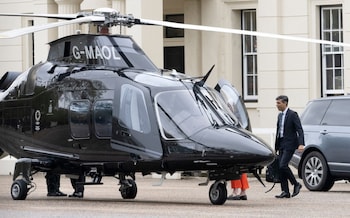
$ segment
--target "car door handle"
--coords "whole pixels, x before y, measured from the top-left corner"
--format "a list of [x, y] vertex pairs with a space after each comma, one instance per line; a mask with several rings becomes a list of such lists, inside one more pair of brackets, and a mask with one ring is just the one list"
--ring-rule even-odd
[[327, 130], [324, 130], [320, 131], [320, 134], [324, 135], [328, 134]]

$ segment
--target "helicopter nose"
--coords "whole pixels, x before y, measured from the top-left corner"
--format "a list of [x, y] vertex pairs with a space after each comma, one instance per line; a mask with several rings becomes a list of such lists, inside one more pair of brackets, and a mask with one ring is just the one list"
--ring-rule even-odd
[[236, 128], [225, 127], [220, 129], [210, 128], [206, 129], [196, 134], [195, 139], [205, 146], [206, 151], [205, 153], [206, 157], [212, 156], [213, 158], [225, 160], [229, 162], [229, 164], [234, 164], [250, 166], [265, 166], [274, 160], [274, 153], [271, 147], [266, 143], [262, 140], [255, 136], [251, 133], [245, 130]]

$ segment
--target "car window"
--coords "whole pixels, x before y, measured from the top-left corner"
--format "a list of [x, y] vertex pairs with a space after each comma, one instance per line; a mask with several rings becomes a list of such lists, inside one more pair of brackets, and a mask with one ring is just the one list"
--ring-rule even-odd
[[301, 123], [304, 125], [319, 125], [321, 122], [328, 107], [330, 103], [330, 101], [329, 101], [323, 100], [325, 101], [313, 101], [308, 104], [305, 110], [302, 114], [301, 117]]
[[326, 113], [322, 122], [322, 125], [329, 125], [346, 126], [350, 126], [350, 115], [349, 111], [350, 105], [350, 101], [348, 100], [342, 99], [344, 100], [333, 100], [330, 105], [329, 108]]

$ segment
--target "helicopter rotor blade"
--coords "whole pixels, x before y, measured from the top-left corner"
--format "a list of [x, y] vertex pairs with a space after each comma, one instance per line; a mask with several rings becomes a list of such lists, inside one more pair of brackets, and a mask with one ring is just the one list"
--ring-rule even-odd
[[250, 35], [264, 37], [269, 38], [289, 40], [296, 41], [312, 43], [321, 44], [327, 44], [331, 45], [338, 46], [350, 47], [350, 44], [346, 43], [331, 41], [315, 39], [300, 37], [285, 35], [276, 34], [260, 32], [235, 29], [216, 27], [199, 25], [189, 24], [175, 23], [173, 22], [161, 21], [145, 19], [138, 19], [140, 20], [140, 24], [144, 24], [149, 25], [149, 24], [174, 28], [195, 30], [215, 32], [229, 33], [233, 34]]
[[48, 29], [66, 25], [73, 24], [78, 24], [92, 22], [103, 22], [105, 21], [105, 17], [99, 16], [88, 16], [86, 17], [82, 17], [71, 20], [59, 22], [50, 23], [38, 26], [32, 26], [19, 29], [12, 30], [3, 32], [0, 33], [0, 38], [12, 38], [20, 36], [27, 34], [36, 32]]
[[47, 18], [62, 19], [66, 20], [70, 20], [78, 18], [79, 14], [45, 14], [32, 14], [14, 13], [0, 13], [0, 16], [8, 16], [25, 17], [34, 17]]
[[79, 23], [89, 23], [104, 22], [105, 26], [123, 25], [129, 27], [135, 24], [150, 25], [155, 25], [168, 27], [182, 29], [186, 29], [204, 31], [228, 33], [232, 34], [249, 35], [268, 38], [288, 40], [312, 43], [321, 44], [326, 44], [336, 46], [350, 47], [349, 43], [338, 42], [294, 36], [269, 33], [227, 28], [179, 23], [146, 19], [136, 19], [129, 15], [125, 16], [121, 15], [113, 9], [103, 8], [94, 10], [92, 13], [63, 14], [29, 14], [7, 13], [0, 13], [0, 16], [18, 16], [50, 18], [69, 20], [60, 22], [46, 24], [41, 26], [28, 27], [16, 30], [7, 31], [0, 34], [0, 38], [11, 38], [47, 29], [70, 24]]

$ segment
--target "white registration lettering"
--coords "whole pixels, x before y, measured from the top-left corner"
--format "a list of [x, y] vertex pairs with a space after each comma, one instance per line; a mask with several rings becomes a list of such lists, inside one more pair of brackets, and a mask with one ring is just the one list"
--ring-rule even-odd
[[97, 59], [98, 58], [103, 59], [103, 56], [102, 56], [100, 48], [97, 46], [95, 48], [95, 58]]
[[72, 52], [75, 59], [81, 59], [81, 57], [79, 49], [77, 46], [73, 46], [72, 48]]
[[102, 52], [102, 54], [105, 60], [106, 58], [107, 60], [111, 59], [111, 52], [110, 48], [106, 46], [102, 46], [101, 50]]
[[117, 50], [113, 47], [112, 49], [113, 59], [118, 60], [122, 59], [118, 56], [118, 54]]
[[85, 51], [87, 60], [88, 59], [95, 59], [93, 46], [85, 46]]
[[113, 47], [104, 46], [100, 47], [96, 46], [89, 45], [91, 46], [84, 46], [84, 50], [79, 50], [79, 47], [77, 46], [73, 46], [72, 49], [72, 53], [75, 59], [81, 59], [85, 54], [86, 58], [87, 59], [100, 59], [111, 60], [109, 59], [119, 60], [121, 59], [119, 55], [117, 50]]

